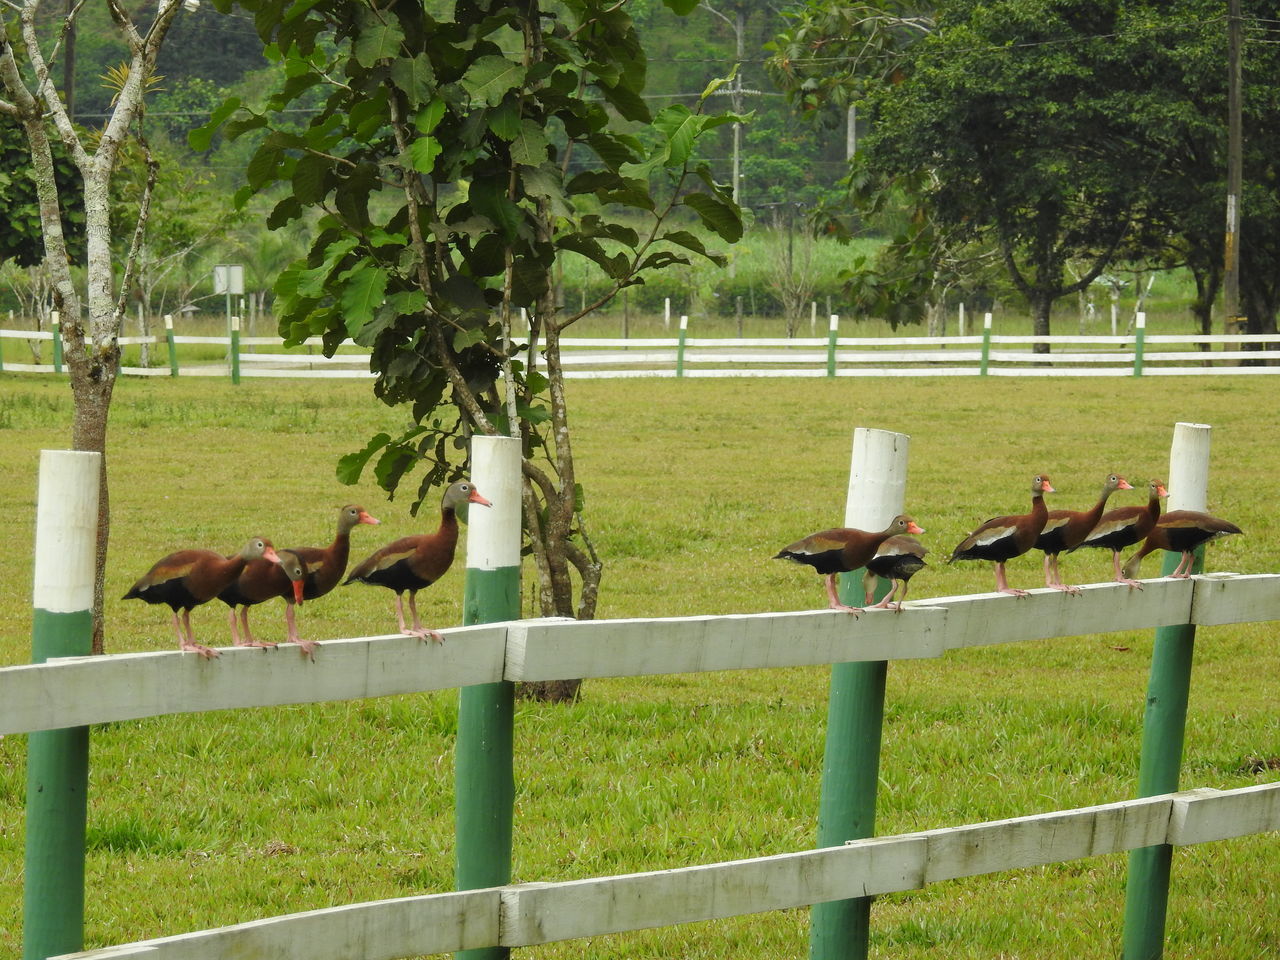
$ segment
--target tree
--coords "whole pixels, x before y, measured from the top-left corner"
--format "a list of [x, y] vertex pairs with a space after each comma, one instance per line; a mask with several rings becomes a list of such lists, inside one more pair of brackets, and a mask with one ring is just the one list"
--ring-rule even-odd
[[[116, 0], [107, 0], [110, 15], [126, 42], [129, 54], [108, 121], [91, 140], [73, 125], [51, 74], [64, 37], [83, 7], [72, 8], [55, 37], [44, 37], [37, 28], [42, 0], [27, 0], [0, 8], [0, 81], [3, 85], [0, 112], [18, 120], [26, 140], [38, 202], [44, 264], [50, 273], [55, 306], [64, 318], [61, 328], [74, 403], [72, 448], [103, 453], [95, 586], [93, 651], [103, 651], [102, 596], [109, 525], [106, 455], [107, 417], [120, 357], [118, 340], [149, 213], [151, 194], [159, 170], [147, 154], [149, 175], [137, 207], [122, 275], [117, 277], [112, 257], [111, 186], [125, 141], [136, 135], [135, 124], [143, 112], [144, 95], [163, 41], [180, 7], [180, 0], [159, 0], [152, 21], [142, 28]], [[79, 203], [83, 208], [85, 240], [84, 258], [86, 289], [84, 297], [72, 281], [73, 252], [62, 224]], [[56, 173], [55, 141], [59, 141], [82, 179], [77, 196], [70, 195]], [[10, 21], [13, 10], [18, 14], [17, 24]]]
[[[865, 173], [889, 187], [907, 176], [918, 185], [936, 223], [960, 243], [990, 243], [998, 250], [1010, 280], [1031, 307], [1035, 335], [1050, 333], [1050, 310], [1055, 300], [1087, 287], [1106, 266], [1122, 242], [1147, 229], [1148, 186], [1165, 159], [1149, 140], [1134, 134], [1125, 101], [1142, 91], [1126, 42], [1101, 42], [1124, 33], [1125, 19], [1120, 3], [1079, 4], [1065, 0], [1007, 0], [991, 3], [957, 0], [940, 11], [932, 28], [909, 46], [883, 50], [873, 57], [848, 55], [852, 73], [844, 83], [865, 91], [873, 125], [860, 157]], [[862, 29], [832, 45], [810, 32], [805, 41], [828, 57], [848, 48], [869, 30], [867, 13], [844, 18]], [[820, 96], [828, 82], [791, 66], [806, 96]], [[1067, 263], [1085, 264], [1076, 280], [1066, 277]], [[823, 20], [815, 11], [807, 25], [818, 31]]]
[[[475, 432], [520, 436], [524, 444], [523, 516], [543, 615], [593, 617], [602, 566], [586, 533], [582, 491], [574, 464], [559, 344], [565, 329], [650, 271], [711, 254], [697, 235], [667, 223], [675, 212], [688, 214], [724, 240], [735, 241], [742, 231], [738, 210], [694, 153], [699, 136], [736, 118], [675, 105], [651, 116], [643, 97], [647, 61], [623, 0], [573, 0], [547, 11], [535, 0], [517, 7], [495, 0], [459, 0], [451, 14], [432, 15], [419, 5], [327, 0], [286, 11], [268, 0], [244, 2], [285, 67], [287, 82], [261, 113], [231, 100], [192, 144], [199, 150], [222, 122], [230, 135], [267, 131], [248, 168], [247, 195], [283, 183], [289, 188], [267, 220], [276, 229], [315, 209], [322, 212], [311, 249], [275, 286], [280, 330], [289, 344], [320, 334], [330, 353], [345, 336], [372, 348], [375, 394], [388, 404], [411, 404], [414, 425], [399, 438], [381, 433], [339, 465], [339, 476], [352, 482], [373, 458], [379, 483], [392, 492], [411, 469], [425, 465], [414, 511], [429, 491], [463, 473], [467, 437]], [[610, 277], [607, 289], [577, 312], [561, 308], [554, 279], [557, 257], [586, 256]], [[300, 133], [274, 122], [280, 111], [315, 88], [325, 92], [323, 107]], [[521, 307], [529, 315], [529, 351], [515, 345]], [[667, 0], [679, 12], [690, 12], [697, 0]], [[648, 124], [644, 139], [624, 131], [626, 125]]]

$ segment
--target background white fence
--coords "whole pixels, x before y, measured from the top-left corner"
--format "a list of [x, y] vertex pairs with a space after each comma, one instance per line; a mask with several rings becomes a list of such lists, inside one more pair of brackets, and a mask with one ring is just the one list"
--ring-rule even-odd
[[[1280, 335], [1144, 335], [1140, 332], [1125, 336], [930, 336], [723, 339], [717, 338], [565, 338], [561, 342], [566, 375], [571, 378], [710, 377], [794, 377], [1087, 376], [1168, 376], [1263, 375], [1280, 373]], [[368, 352], [347, 340], [332, 358], [322, 355], [320, 338], [311, 338], [300, 348], [286, 352], [277, 337], [238, 337], [239, 376], [283, 378], [369, 378]], [[122, 374], [142, 376], [231, 376], [230, 360], [185, 358], [176, 366], [122, 367]], [[228, 356], [232, 340], [226, 336], [174, 336], [171, 347], [214, 346]], [[17, 372], [55, 373], [55, 364], [7, 362], [2, 369]], [[0, 330], [0, 337], [46, 342], [53, 336], [47, 331]], [[121, 337], [121, 346], [167, 343], [164, 335], [149, 338]], [[1036, 344], [1049, 345], [1051, 354], [1034, 353]]]
[[[1216, 575], [1147, 581], [1142, 592], [1115, 583], [1087, 585], [1080, 597], [1039, 589], [1025, 599], [989, 594], [910, 601], [902, 614], [870, 613], [857, 620], [835, 611], [600, 621], [537, 620], [453, 628], [441, 646], [399, 636], [326, 641], [314, 663], [298, 657], [263, 657], [259, 650], [229, 649], [215, 662], [171, 652], [66, 658], [0, 670], [0, 734], [32, 731], [174, 713], [359, 698], [493, 682], [676, 673], [942, 656], [948, 649], [1180, 624], [1211, 625], [1280, 619], [1280, 575]], [[1187, 844], [1280, 829], [1280, 782], [1227, 791], [1197, 790], [1007, 820], [850, 842], [844, 846], [687, 868], [560, 883], [532, 883], [343, 906], [76, 954], [94, 960], [214, 960], [219, 957], [271, 957], [277, 960], [379, 960], [489, 946], [517, 946], [778, 909], [920, 887], [937, 881], [1165, 844]]]

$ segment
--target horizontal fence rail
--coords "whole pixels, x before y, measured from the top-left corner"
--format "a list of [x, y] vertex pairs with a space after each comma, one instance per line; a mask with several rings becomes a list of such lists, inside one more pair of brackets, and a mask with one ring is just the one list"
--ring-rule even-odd
[[[696, 337], [615, 338], [573, 337], [560, 340], [565, 374], [568, 378], [881, 377], [989, 376], [1015, 377], [1264, 375], [1280, 372], [1280, 336], [1255, 334], [1175, 335], [1069, 335], [1031, 336], [994, 334], [985, 336], [796, 337], [739, 339]], [[120, 373], [133, 376], [233, 376], [268, 378], [371, 378], [368, 350], [347, 340], [333, 357], [323, 356], [321, 338], [309, 338], [297, 351], [285, 351], [278, 337], [237, 337], [235, 361], [232, 336], [163, 335], [119, 338], [120, 346], [168, 346], [169, 366], [123, 366]], [[6, 372], [58, 372], [62, 363], [21, 363], [8, 360], [2, 364]], [[49, 331], [0, 330], [0, 337], [37, 343], [53, 339]], [[185, 347], [218, 347], [198, 359]], [[527, 347], [527, 334], [515, 333], [515, 343]], [[1034, 352], [1035, 346], [1048, 346], [1049, 354]]]
[[[994, 593], [907, 601], [902, 612], [868, 611], [856, 620], [844, 612], [825, 610], [741, 615], [582, 621], [547, 619], [458, 627], [442, 631], [448, 642], [438, 645], [399, 635], [322, 641], [313, 663], [286, 644], [275, 650], [227, 647], [216, 661], [174, 651], [63, 658], [0, 669], [0, 735], [174, 714], [385, 696], [488, 683], [650, 675], [940, 657], [949, 649], [1184, 624], [1209, 625], [1280, 619], [1280, 575], [1211, 574], [1185, 579], [1146, 580], [1141, 591], [1114, 583], [1084, 585], [1079, 596], [1042, 588], [1021, 599]], [[1016, 608], [1018, 617], [1001, 615]]]
[[1180, 846], [1280, 830], [1280, 782], [1223, 791], [1203, 789], [1002, 820], [854, 841], [842, 846], [690, 867], [564, 882], [517, 884], [467, 892], [426, 895], [322, 909], [63, 956], [60, 960], [206, 960], [216, 957], [269, 957], [275, 960], [382, 960], [492, 946], [513, 948], [791, 908], [822, 902], [918, 889], [932, 883], [1124, 852], [1160, 844]]

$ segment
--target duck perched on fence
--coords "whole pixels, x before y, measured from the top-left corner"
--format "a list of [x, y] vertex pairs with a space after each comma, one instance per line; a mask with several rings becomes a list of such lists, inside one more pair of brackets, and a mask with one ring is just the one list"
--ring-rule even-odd
[[[190, 610], [211, 600], [237, 579], [248, 563], [261, 558], [272, 564], [279, 564], [280, 560], [269, 540], [258, 537], [250, 539], [238, 553], [227, 556], [205, 549], [187, 549], [170, 554], [155, 563], [148, 572], [136, 581], [122, 599], [141, 599], [150, 604], [167, 604], [171, 609], [180, 650], [192, 652], [209, 659], [219, 656], [216, 650], [196, 642], [190, 622]], [[183, 611], [180, 626], [178, 610]]]
[[[459, 532], [456, 510], [465, 503], [473, 503], [488, 507], [493, 505], [467, 481], [457, 481], [447, 488], [442, 498], [440, 524], [435, 533], [401, 538], [377, 550], [353, 569], [343, 585], [359, 582], [387, 587], [395, 592], [395, 605], [399, 629], [402, 634], [443, 642], [440, 632], [422, 627], [416, 607], [416, 593], [439, 579], [452, 566]], [[403, 612], [402, 595], [408, 592], [412, 626], [407, 626]]]
[[911, 517], [904, 514], [896, 516], [883, 531], [873, 532], [852, 528], [833, 528], [813, 533], [782, 548], [772, 559], [788, 559], [811, 566], [820, 574], [825, 575], [830, 608], [856, 614], [863, 612], [863, 608], [851, 607], [841, 602], [837, 596], [836, 575], [842, 572], [849, 572], [866, 566], [885, 542], [891, 538], [903, 534], [919, 534], [925, 532]]
[[[305, 655], [313, 656], [316, 642], [299, 637], [294, 606], [324, 596], [340, 582], [346, 570], [349, 555], [350, 531], [360, 524], [376, 525], [381, 523], [358, 504], [348, 504], [339, 509], [335, 539], [326, 547], [292, 547], [287, 550], [301, 570], [291, 571], [286, 564], [269, 564], [262, 561], [250, 562], [240, 576], [218, 596], [231, 608], [231, 630], [234, 644], [250, 646], [275, 646], [256, 641], [251, 634], [248, 621], [249, 607], [276, 597], [285, 599], [286, 642], [298, 644]], [[236, 627], [235, 614], [239, 606], [243, 638]]]
[[[914, 537], [903, 534], [891, 537], [883, 543], [872, 558], [867, 562], [863, 582], [866, 604], [872, 608], [885, 608], [900, 612], [905, 599], [910, 578], [927, 565], [923, 559], [929, 551]], [[872, 604], [876, 578], [888, 579], [892, 588], [880, 602]], [[900, 586], [901, 592], [895, 602], [893, 597]]]
[[1122, 573], [1134, 583], [1142, 560], [1146, 555], [1158, 549], [1181, 552], [1182, 556], [1178, 565], [1169, 576], [1175, 578], [1189, 578], [1194, 560], [1194, 551], [1203, 544], [1230, 535], [1242, 533], [1241, 529], [1233, 523], [1199, 511], [1179, 510], [1165, 514], [1148, 534], [1142, 546], [1124, 565]]
[[1144, 506], [1129, 506], [1115, 509], [1103, 514], [1095, 527], [1080, 543], [1068, 548], [1068, 552], [1084, 547], [1104, 547], [1112, 549], [1113, 579], [1117, 582], [1126, 583], [1132, 588], [1140, 588], [1140, 583], [1123, 572], [1119, 557], [1121, 550], [1143, 540], [1156, 525], [1161, 512], [1160, 499], [1169, 495], [1162, 481], [1153, 479], [1148, 483], [1148, 503]]
[[1055, 492], [1046, 473], [1034, 477], [1031, 485], [1032, 509], [1028, 514], [996, 517], [984, 522], [956, 546], [948, 562], [971, 559], [994, 561], [997, 591], [1020, 597], [1027, 595], [1027, 591], [1009, 587], [1006, 579], [1005, 562], [1029, 551], [1035, 544], [1048, 521], [1048, 512], [1043, 500], [1043, 494]]
[[1044, 529], [1036, 540], [1034, 546], [1044, 552], [1045, 583], [1047, 587], [1070, 593], [1080, 593], [1080, 588], [1064, 584], [1058, 566], [1058, 555], [1079, 545], [1096, 527], [1102, 516], [1109, 498], [1116, 490], [1133, 490], [1132, 485], [1122, 476], [1110, 474], [1105, 481], [1099, 499], [1089, 511], [1055, 510], [1049, 511]]

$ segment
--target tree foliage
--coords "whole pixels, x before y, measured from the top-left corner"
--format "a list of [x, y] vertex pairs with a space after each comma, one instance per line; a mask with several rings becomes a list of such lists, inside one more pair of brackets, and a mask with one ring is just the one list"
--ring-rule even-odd
[[[4, 210], [5, 228], [0, 234], [0, 262], [11, 261], [23, 267], [40, 264], [44, 254], [39, 201], [33, 175], [30, 149], [20, 124], [12, 115], [0, 111], [0, 209]], [[67, 240], [69, 255], [74, 259], [82, 258], [84, 250], [84, 204], [77, 199], [80, 188], [80, 174], [58, 143], [52, 149], [54, 173], [60, 192], [70, 199], [62, 214], [62, 228]]]
[[[313, 209], [323, 212], [307, 258], [283, 273], [276, 287], [280, 332], [290, 344], [318, 334], [331, 351], [345, 336], [371, 347], [376, 395], [389, 404], [410, 404], [414, 423], [400, 438], [381, 434], [342, 463], [339, 475], [352, 480], [372, 461], [379, 483], [392, 492], [412, 469], [425, 464], [417, 500], [463, 471], [466, 436], [475, 432], [520, 435], [526, 443], [524, 519], [540, 572], [542, 605], [546, 613], [592, 615], [600, 565], [581, 533], [581, 492], [574, 473], [558, 345], [562, 330], [650, 271], [712, 254], [697, 234], [669, 222], [679, 212], [729, 243], [741, 236], [740, 213], [695, 154], [700, 137], [735, 118], [673, 104], [652, 116], [644, 98], [647, 61], [625, 3], [573, 0], [551, 9], [496, 0], [461, 0], [450, 14], [433, 15], [415, 3], [324, 0], [286, 5], [250, 0], [246, 5], [289, 79], [260, 113], [232, 100], [192, 142], [198, 148], [224, 122], [228, 133], [266, 132], [250, 163], [244, 196], [285, 186], [267, 225], [282, 227]], [[568, 313], [559, 306], [554, 281], [557, 259], [572, 255], [588, 258], [610, 278], [610, 287], [583, 310]], [[278, 113], [316, 89], [324, 92], [323, 107], [300, 132], [277, 122]], [[513, 345], [513, 322], [523, 309], [547, 363]], [[581, 598], [573, 605], [571, 569], [581, 578]], [[692, 9], [694, 0], [668, 0], [679, 13]], [[636, 124], [648, 124], [644, 138], [626, 130]]]

